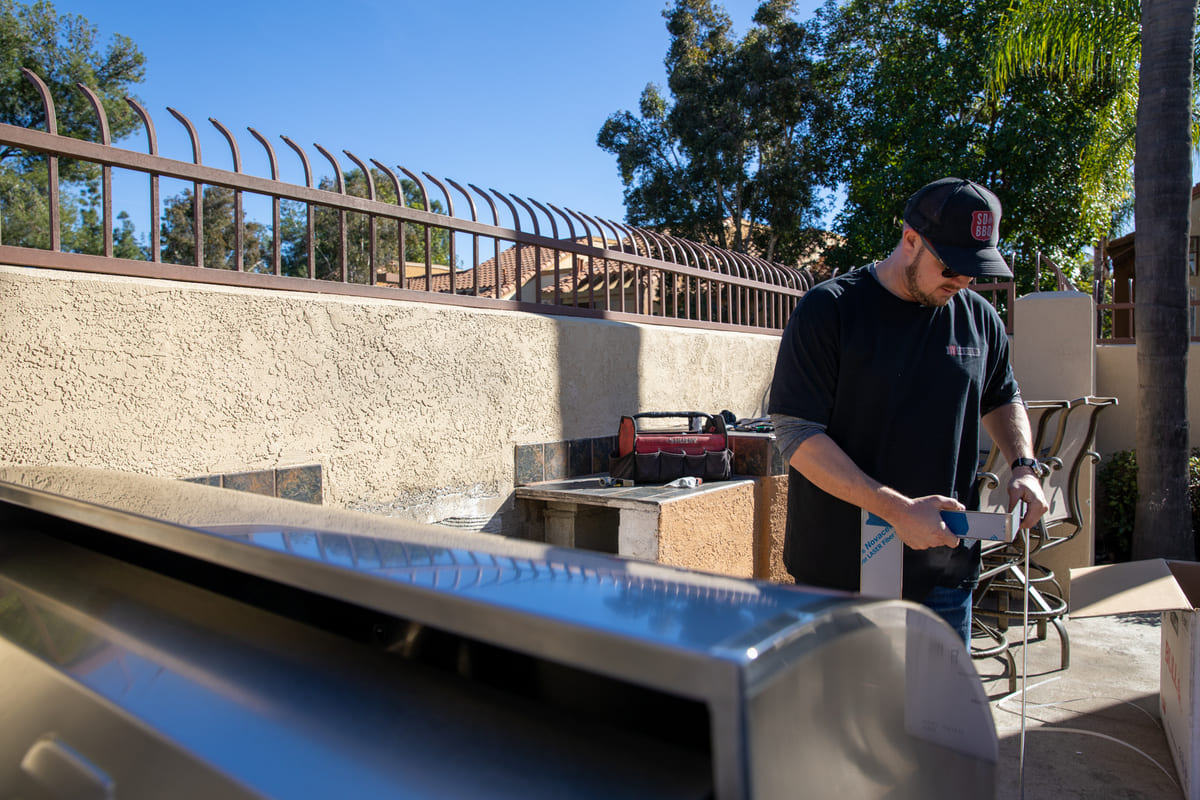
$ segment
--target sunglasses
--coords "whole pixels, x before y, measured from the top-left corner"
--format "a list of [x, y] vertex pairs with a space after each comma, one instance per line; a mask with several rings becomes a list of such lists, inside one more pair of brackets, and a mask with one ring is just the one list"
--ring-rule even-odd
[[948, 268], [937, 255], [935, 250], [930, 245], [926, 239], [918, 234], [920, 237], [925, 249], [932, 255], [939, 265], [943, 267], [940, 275], [944, 278], [952, 280], [964, 276]]

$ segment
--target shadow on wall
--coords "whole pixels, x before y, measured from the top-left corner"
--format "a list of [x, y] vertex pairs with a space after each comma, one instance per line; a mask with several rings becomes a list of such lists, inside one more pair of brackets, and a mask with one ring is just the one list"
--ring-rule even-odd
[[[626, 323], [557, 317], [545, 317], [554, 325], [555, 375], [545, 377], [544, 395], [532, 391], [530, 398], [541, 397], [544, 402], [529, 401], [510, 422], [511, 439], [504, 448], [513, 464], [513, 486], [607, 472], [621, 415], [637, 412], [643, 395], [641, 357], [645, 337], [639, 326]], [[438, 520], [436, 524], [462, 529], [522, 537], [525, 523], [516, 509], [515, 497], [511, 489], [498, 510], [490, 515], [462, 514]], [[535, 373], [529, 379], [540, 380]]]

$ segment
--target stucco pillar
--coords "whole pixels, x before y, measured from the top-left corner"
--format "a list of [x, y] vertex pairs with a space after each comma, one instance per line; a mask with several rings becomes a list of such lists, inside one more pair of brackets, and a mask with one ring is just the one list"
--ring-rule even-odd
[[545, 537], [546, 543], [558, 547], [575, 547], [575, 525], [577, 505], [572, 503], [548, 502], [544, 511]]
[[[1016, 301], [1014, 320], [1013, 351], [1014, 371], [1025, 400], [1067, 400], [1096, 394], [1095, 322], [1096, 318], [1094, 301], [1088, 294], [1072, 292], [1042, 292], [1026, 295]], [[1068, 569], [1075, 567], [1088, 566], [1094, 563], [1094, 467], [1089, 458], [1084, 463], [1080, 474], [1079, 497], [1084, 526], [1070, 542], [1046, 552], [1040, 560], [1056, 574], [1069, 598]]]
[[1089, 294], [1073, 292], [1039, 292], [1023, 296], [1016, 301], [1012, 347], [1014, 370], [1023, 395], [1028, 400], [1045, 400], [1066, 399], [1095, 394], [1095, 305]]
[[630, 508], [620, 508], [618, 539], [618, 551], [620, 555], [652, 561], [659, 561], [659, 510], [648, 511]]

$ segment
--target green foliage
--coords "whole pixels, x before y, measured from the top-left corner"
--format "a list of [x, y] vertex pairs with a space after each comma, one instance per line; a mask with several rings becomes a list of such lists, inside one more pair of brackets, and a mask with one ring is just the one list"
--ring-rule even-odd
[[638, 116], [626, 110], [609, 116], [596, 139], [601, 148], [615, 155], [625, 190], [627, 221], [740, 252], [753, 250], [774, 261], [793, 261], [807, 253], [818, 240], [817, 226], [826, 204], [822, 193], [832, 182], [827, 137], [823, 130], [830, 114], [822, 67], [813, 57], [819, 50], [816, 29], [793, 19], [794, 3], [789, 0], [767, 0], [756, 11], [751, 29], [741, 41], [732, 37], [729, 17], [710, 0], [678, 0], [664, 14], [672, 41], [666, 58], [669, 97], [657, 85], [648, 85], [642, 93]]
[[[105, 109], [112, 138], [116, 142], [130, 133], [139, 125], [135, 113], [122, 99], [144, 76], [144, 57], [131, 40], [117, 34], [103, 50], [97, 45], [98, 29], [81, 16], [72, 14], [58, 15], [53, 5], [45, 0], [29, 5], [0, 0], [0, 122], [27, 128], [43, 128], [47, 122], [38, 90], [21, 73], [22, 66], [32, 70], [45, 82], [54, 100], [59, 134], [99, 142], [99, 122], [86, 96], [75, 85], [81, 82], [95, 91]], [[26, 172], [43, 160], [37, 156], [9, 148], [0, 150], [0, 163], [9, 162], [20, 172]], [[65, 161], [60, 167], [60, 177], [67, 182], [96, 178], [98, 166]]]
[[[0, 241], [8, 245], [50, 250], [51, 243], [46, 164], [31, 164], [26, 172], [21, 173], [11, 166], [0, 165]], [[99, 182], [87, 181], [65, 186], [60, 180], [59, 200], [61, 248], [64, 252], [96, 254], [103, 254], [102, 214]], [[146, 260], [146, 254], [137, 242], [132, 221], [125, 212], [120, 212], [113, 232], [115, 257]]]
[[[235, 195], [232, 189], [208, 185], [203, 191], [202, 211], [203, 251], [203, 262], [200, 266], [223, 269], [236, 269]], [[195, 232], [193, 190], [185, 189], [181, 194], [166, 201], [161, 222], [162, 259], [166, 263], [195, 265]], [[242, 254], [244, 271], [267, 272], [270, 268], [271, 239], [269, 230], [260, 223], [246, 220], [244, 209], [242, 215], [243, 231]]]
[[0, 163], [0, 242], [10, 245], [43, 249], [50, 249], [50, 236], [46, 170], [45, 165], [35, 165], [24, 174]]
[[1134, 451], [1127, 450], [1114, 453], [1105, 458], [1097, 473], [1096, 543], [1095, 548], [1099, 561], [1126, 561], [1130, 559], [1137, 497], [1137, 466]]
[[1078, 88], [1111, 87], [1104, 95], [1106, 106], [1101, 110], [1100, 121], [1081, 155], [1081, 184], [1086, 188], [1087, 216], [1099, 223], [1107, 213], [1110, 217], [1109, 230], [1115, 230], [1132, 220], [1132, 180], [1141, 49], [1141, 3], [1137, 0], [1026, 0], [1011, 7], [1001, 20], [993, 50], [990, 80], [992, 92], [1002, 91], [1009, 82], [1026, 75], [1042, 75]]
[[[1097, 473], [1096, 547], [1097, 561], [1117, 562], [1130, 560], [1135, 524], [1135, 511], [1138, 499], [1138, 470], [1135, 450], [1124, 450], [1112, 454], [1105, 459]], [[1200, 553], [1200, 448], [1191, 449], [1188, 461], [1188, 487], [1193, 536]]]
[[[284, 202], [281, 216], [282, 274], [297, 276], [308, 276], [307, 236], [309, 211], [304, 203]], [[340, 241], [338, 212], [330, 207], [316, 206], [312, 209], [313, 220], [315, 278], [340, 281]], [[345, 216], [348, 281], [367, 283], [370, 258], [370, 225], [366, 215], [348, 212]], [[379, 220], [375, 226], [376, 266], [399, 270], [399, 238], [396, 222]], [[404, 261], [409, 262], [425, 262], [425, 226], [407, 223], [404, 227]], [[431, 228], [429, 232], [431, 260], [434, 265], [450, 265], [450, 233], [444, 229]], [[381, 170], [371, 169], [376, 199], [381, 202], [397, 204], [395, 185]], [[363, 170], [353, 169], [343, 175], [346, 193], [361, 198], [369, 195]], [[424, 202], [416, 183], [406, 178], [400, 181], [406, 207], [424, 209]], [[319, 188], [326, 191], [337, 191], [333, 177], [320, 179]], [[435, 200], [430, 203], [433, 213], [444, 213], [442, 204]]]
[[[129, 38], [117, 35], [106, 48], [98, 44], [98, 30], [80, 15], [58, 14], [52, 4], [43, 0], [30, 5], [0, 0], [0, 123], [45, 131], [47, 119], [41, 97], [34, 85], [21, 72], [22, 66], [33, 71], [45, 82], [53, 100], [58, 134], [100, 142], [99, 120], [86, 96], [75, 85], [80, 82], [95, 91], [105, 111], [112, 141], [118, 141], [135, 130], [140, 121], [123, 99], [144, 76], [144, 57]], [[0, 241], [11, 245], [49, 249], [50, 239], [46, 157], [11, 147], [0, 147]], [[68, 252], [102, 253], [102, 240], [98, 201], [100, 166], [70, 159], [58, 160], [62, 248]], [[133, 238], [132, 224], [126, 218], [115, 231], [117, 256], [143, 258]]]
[[[949, 174], [974, 179], [994, 189], [1004, 205], [1001, 248], [1008, 252], [1030, 254], [1039, 250], [1063, 264], [1107, 231], [1120, 193], [1095, 196], [1084, 182], [1080, 155], [1107, 121], [1103, 113], [1116, 89], [1107, 85], [1072, 86], [1042, 74], [1014, 75], [1000, 91], [988, 92], [989, 56], [1009, 0], [849, 0], [841, 5], [831, 2], [822, 10], [827, 64], [841, 86], [839, 148], [847, 199], [838, 223], [847, 241], [830, 259], [843, 270], [890, 251], [895, 244], [906, 198], [926, 182]], [[1016, 273], [1022, 291], [1032, 289], [1031, 259]]]

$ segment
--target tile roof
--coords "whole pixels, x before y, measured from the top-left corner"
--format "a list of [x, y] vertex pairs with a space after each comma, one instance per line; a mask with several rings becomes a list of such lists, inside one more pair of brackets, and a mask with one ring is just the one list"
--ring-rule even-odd
[[[455, 290], [459, 293], [475, 294], [475, 278], [478, 271], [479, 294], [505, 299], [514, 297], [518, 289], [534, 278], [540, 261], [542, 273], [552, 273], [556, 262], [559, 269], [559, 291], [569, 293], [575, 291], [576, 281], [572, 268], [572, 257], [576, 256], [580, 275], [578, 283], [580, 293], [603, 290], [605, 268], [610, 272], [609, 287], [615, 289], [620, 263], [609, 259], [592, 259], [592, 278], [588, 278], [588, 257], [546, 247], [518, 244], [499, 253], [500, 287], [498, 292], [494, 292], [496, 284], [496, 258], [490, 258], [481, 263], [477, 269], [470, 268], [457, 271], [454, 276]], [[411, 263], [406, 271], [406, 288], [422, 291], [427, 289], [424, 265], [419, 263], [416, 270]], [[449, 272], [437, 273], [437, 265], [428, 288], [431, 292], [451, 292]], [[543, 294], [553, 293], [554, 287], [552, 274], [544, 275], [541, 287]], [[398, 274], [388, 273], [385, 281], [382, 274], [378, 282], [384, 285], [399, 285]], [[607, 240], [603, 245], [609, 249], [619, 249], [619, 244], [614, 240]], [[588, 239], [583, 238], [574, 240], [579, 244], [588, 245]], [[631, 283], [632, 275], [627, 273], [625, 284]], [[518, 259], [520, 264], [520, 280], [518, 281]]]
[[[618, 282], [628, 289], [632, 285], [633, 275], [627, 268], [622, 279], [620, 270], [621, 262], [593, 257], [591, 277], [588, 272], [589, 257], [551, 248], [524, 244], [514, 244], [499, 254], [499, 291], [496, 291], [497, 258], [493, 257], [482, 262], [478, 267], [459, 270], [454, 273], [454, 291], [460, 294], [476, 294], [475, 281], [478, 272], [478, 295], [505, 299], [514, 298], [519, 290], [533, 279], [540, 263], [543, 275], [540, 287], [542, 295], [552, 295], [554, 290], [553, 271], [557, 261], [559, 271], [558, 290], [565, 295], [578, 291], [581, 300], [585, 293], [603, 292], [607, 283], [609, 291], [618, 289]], [[451, 273], [443, 266], [433, 265], [432, 280], [427, 282], [424, 263], [410, 261], [406, 266], [406, 288], [420, 291], [451, 292]], [[382, 285], [399, 286], [399, 275], [394, 272], [380, 272], [376, 282]], [[606, 239], [601, 246], [612, 251], [631, 247], [629, 238], [622, 243], [614, 239]], [[662, 274], [655, 269], [648, 278], [650, 286], [657, 286]], [[583, 237], [572, 240], [577, 244], [594, 246], [596, 241]], [[573, 256], [576, 260], [579, 273], [578, 281], [572, 268]], [[609, 277], [605, 278], [606, 267]], [[518, 259], [520, 266], [518, 280]]]

